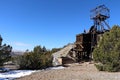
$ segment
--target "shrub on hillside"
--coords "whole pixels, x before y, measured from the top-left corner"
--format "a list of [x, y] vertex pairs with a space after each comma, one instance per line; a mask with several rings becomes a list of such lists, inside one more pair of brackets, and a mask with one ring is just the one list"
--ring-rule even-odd
[[113, 28], [109, 31], [111, 32], [108, 32], [104, 33], [102, 39], [98, 42], [98, 46], [94, 49], [93, 54], [93, 58], [96, 63], [97, 64], [95, 64], [98, 69], [104, 71], [120, 71], [120, 27], [118, 26], [113, 26]]
[[18, 57], [17, 62], [20, 67], [20, 69], [42, 69], [47, 67], [52, 66], [52, 60], [50, 51], [45, 50], [45, 46], [44, 48], [39, 47], [41, 46], [36, 46], [32, 52], [25, 52], [24, 55]]

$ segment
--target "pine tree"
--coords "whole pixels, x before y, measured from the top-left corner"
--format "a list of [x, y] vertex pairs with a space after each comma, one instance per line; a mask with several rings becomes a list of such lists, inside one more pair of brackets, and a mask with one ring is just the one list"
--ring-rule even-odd
[[2, 45], [2, 40], [3, 40], [1, 36], [0, 37], [0, 66], [2, 66], [4, 62], [8, 61], [11, 57], [10, 52], [11, 54], [12, 47], [9, 45], [5, 45], [7, 44]]
[[96, 65], [99, 70], [112, 71], [119, 71], [120, 69], [120, 27], [116, 25], [109, 31], [111, 32], [108, 32], [104, 33], [103, 37], [102, 38], [98, 43], [98, 46], [94, 49], [93, 54], [93, 58], [96, 63], [97, 63]]

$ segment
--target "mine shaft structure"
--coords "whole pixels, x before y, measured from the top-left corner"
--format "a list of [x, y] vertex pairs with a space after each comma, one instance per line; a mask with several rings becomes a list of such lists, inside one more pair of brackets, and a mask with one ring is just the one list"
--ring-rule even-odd
[[106, 31], [106, 27], [105, 29], [106, 26], [109, 31], [110, 29], [110, 27], [106, 22], [107, 19], [110, 18], [110, 11], [105, 5], [101, 5], [97, 7], [96, 8], [91, 10], [90, 12], [91, 12], [90, 18], [92, 19], [94, 23], [94, 27], [97, 31], [101, 32], [105, 32]]
[[79, 61], [87, 59], [92, 58], [91, 56], [94, 49], [97, 44], [97, 43], [100, 39], [102, 36], [102, 34], [110, 30], [110, 27], [106, 21], [109, 17], [110, 19], [110, 12], [108, 8], [104, 5], [101, 5], [97, 7], [96, 8], [91, 10], [90, 13], [91, 11], [90, 19], [93, 20], [93, 24], [94, 22], [93, 26], [91, 26], [90, 30], [88, 32], [84, 31], [85, 32], [77, 35], [76, 36], [76, 41], [75, 43], [76, 47], [72, 50], [75, 51], [76, 55], [76, 60]]

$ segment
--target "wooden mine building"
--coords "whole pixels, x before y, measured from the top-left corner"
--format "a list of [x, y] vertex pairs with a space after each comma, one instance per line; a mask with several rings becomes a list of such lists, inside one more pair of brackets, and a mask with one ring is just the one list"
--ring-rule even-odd
[[[83, 59], [87, 59], [91, 58], [92, 53], [94, 49], [97, 44], [97, 43], [104, 32], [109, 31], [110, 29], [109, 25], [106, 23], [106, 20], [110, 17], [109, 13], [109, 9], [104, 5], [101, 5], [95, 8], [96, 9], [91, 10], [91, 14], [90, 18], [93, 20], [94, 24], [87, 33], [85, 30], [84, 33], [76, 35], [76, 40], [75, 45], [77, 46], [73, 49], [76, 53], [77, 59], [77, 61], [79, 61]], [[106, 26], [107, 28], [107, 29], [105, 28]]]

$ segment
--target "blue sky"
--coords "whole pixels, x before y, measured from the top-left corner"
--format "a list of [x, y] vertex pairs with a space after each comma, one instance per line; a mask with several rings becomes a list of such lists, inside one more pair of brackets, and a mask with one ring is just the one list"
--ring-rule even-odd
[[0, 0], [0, 33], [3, 39], [3, 43], [10, 44], [13, 48], [13, 50], [21, 50], [23, 51], [27, 49], [31, 50], [37, 45], [45, 46], [49, 49], [56, 47], [61, 47], [69, 43], [71, 43], [75, 42], [76, 34], [82, 33], [84, 29], [89, 30], [90, 26], [94, 25], [92, 20], [90, 20], [90, 10], [94, 8], [99, 5], [104, 4], [110, 9], [110, 18], [108, 21], [109, 25], [112, 26], [116, 24], [120, 25], [120, 9], [119, 11], [120, 5], [120, 1], [118, 0]]

